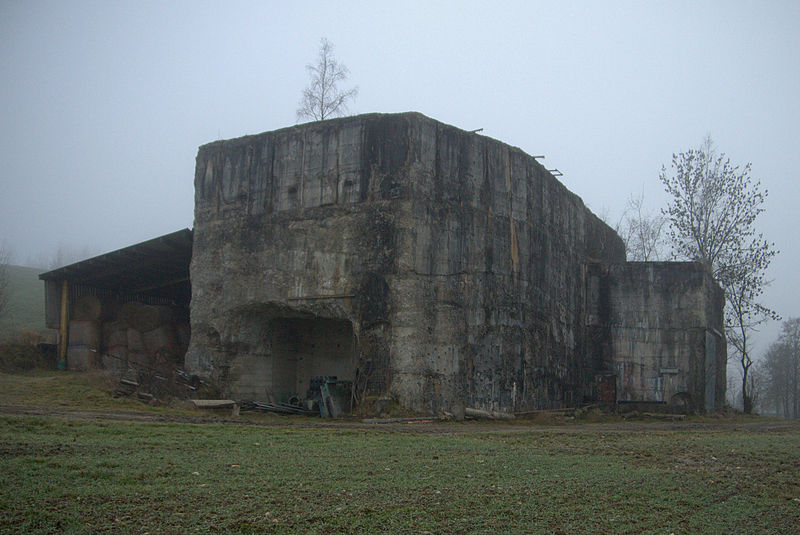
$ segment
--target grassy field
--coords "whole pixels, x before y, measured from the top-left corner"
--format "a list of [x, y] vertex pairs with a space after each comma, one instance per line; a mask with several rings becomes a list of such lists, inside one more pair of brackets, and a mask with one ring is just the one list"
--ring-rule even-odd
[[56, 371], [37, 371], [28, 373], [0, 373], [0, 406], [13, 407], [33, 407], [53, 410], [62, 409], [97, 411], [134, 411], [150, 413], [165, 414], [177, 413], [186, 414], [185, 407], [176, 406], [164, 407], [154, 407], [130, 398], [112, 398], [111, 393], [116, 385], [116, 381], [100, 374], [90, 374], [82, 372]]
[[0, 317], [0, 341], [15, 335], [21, 330], [26, 329], [38, 331], [45, 329], [44, 300], [44, 283], [38, 279], [38, 275], [43, 272], [40, 269], [9, 265], [8, 269], [9, 279], [9, 300], [7, 313]]
[[[614, 422], [560, 425], [406, 424], [375, 428], [354, 421], [325, 426], [309, 419], [243, 418], [243, 424], [115, 422], [62, 412], [58, 417], [20, 416], [9, 408], [29, 407], [38, 400], [67, 409], [135, 410], [138, 401], [117, 407], [104, 396], [103, 386], [74, 375], [63, 375], [64, 385], [54, 386], [52, 373], [0, 377], [0, 451], [0, 533], [664, 533], [796, 533], [800, 520], [800, 427], [783, 422], [757, 419], [735, 420], [696, 420], [678, 423]], [[182, 408], [146, 409], [178, 417]]]

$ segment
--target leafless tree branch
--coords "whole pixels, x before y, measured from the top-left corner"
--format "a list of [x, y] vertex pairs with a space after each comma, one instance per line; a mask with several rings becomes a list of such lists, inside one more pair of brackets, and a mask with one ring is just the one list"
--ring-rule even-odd
[[306, 66], [310, 79], [309, 85], [303, 90], [302, 97], [297, 113], [298, 121], [305, 119], [322, 120], [345, 114], [347, 110], [347, 102], [357, 96], [358, 91], [357, 87], [346, 90], [341, 90], [338, 84], [347, 80], [349, 73], [347, 67], [337, 61], [333, 53], [333, 44], [323, 37], [321, 41], [316, 64], [310, 64]]
[[7, 312], [8, 302], [9, 277], [8, 266], [10, 262], [10, 252], [4, 243], [0, 243], [0, 318]]
[[645, 206], [644, 193], [637, 197], [631, 196], [628, 201], [624, 212], [616, 228], [617, 232], [625, 243], [628, 261], [658, 261], [664, 259], [666, 247], [664, 231], [667, 222], [663, 215], [649, 211]]

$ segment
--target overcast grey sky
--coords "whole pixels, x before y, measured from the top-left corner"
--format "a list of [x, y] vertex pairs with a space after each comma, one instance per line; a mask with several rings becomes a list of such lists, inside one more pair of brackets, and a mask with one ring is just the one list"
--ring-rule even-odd
[[[530, 154], [546, 154], [545, 165], [563, 170], [562, 181], [596, 212], [617, 219], [629, 195], [643, 192], [654, 210], [666, 202], [657, 175], [674, 153], [698, 146], [707, 133], [735, 163], [753, 162], [753, 172], [771, 192], [759, 226], [781, 251], [770, 272], [774, 282], [763, 300], [784, 316], [800, 316], [800, 250], [798, 246], [800, 186], [796, 173], [800, 128], [800, 2], [609, 2], [292, 2], [4, 1], [0, 5], [0, 157], [1, 161], [0, 234], [18, 260], [51, 255], [60, 246], [105, 252], [192, 225], [194, 160], [199, 144], [291, 126], [307, 76], [304, 66], [315, 59], [320, 37], [328, 37], [360, 91], [351, 113], [416, 111], [464, 129], [484, 128], [483, 134], [519, 147]], [[774, 325], [761, 334], [760, 346], [778, 332]]]

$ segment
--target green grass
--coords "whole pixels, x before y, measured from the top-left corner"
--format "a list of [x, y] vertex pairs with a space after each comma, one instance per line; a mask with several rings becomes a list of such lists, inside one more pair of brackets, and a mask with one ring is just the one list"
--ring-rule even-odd
[[[297, 425], [167, 424], [94, 421], [6, 416], [0, 418], [0, 533], [460, 533], [792, 533], [800, 522], [800, 428], [756, 419], [723, 424], [703, 423], [662, 426], [639, 423], [546, 426], [526, 425], [500, 426], [451, 423], [428, 431], [426, 425], [381, 427]], [[27, 403], [39, 398], [44, 403], [79, 408], [91, 406], [109, 407], [101, 386], [89, 384], [78, 375], [41, 373], [0, 377], [0, 404]], [[39, 397], [50, 389], [54, 398]], [[49, 382], [62, 378], [62, 386]]]
[[28, 330], [41, 331], [45, 329], [44, 296], [44, 282], [38, 279], [38, 275], [44, 271], [40, 269], [8, 265], [9, 284], [8, 288], [9, 296], [8, 310], [0, 318], [0, 341], [12, 337], [22, 330]]
[[5, 513], [3, 533], [184, 533], [196, 530], [213, 533], [377, 533], [531, 533], [790, 533], [800, 519], [797, 454], [800, 449], [799, 433], [770, 433], [652, 431], [618, 432], [538, 430], [510, 435], [505, 433], [438, 435], [359, 430], [275, 428], [228, 425], [84, 423], [9, 417], [1, 418], [0, 506]]
[[114, 399], [111, 395], [117, 384], [114, 380], [114, 376], [78, 372], [37, 370], [24, 373], [0, 373], [0, 404], [17, 407], [25, 407], [98, 411], [117, 410], [130, 410], [150, 412], [170, 412], [171, 407], [152, 407], [134, 399], [123, 397]]

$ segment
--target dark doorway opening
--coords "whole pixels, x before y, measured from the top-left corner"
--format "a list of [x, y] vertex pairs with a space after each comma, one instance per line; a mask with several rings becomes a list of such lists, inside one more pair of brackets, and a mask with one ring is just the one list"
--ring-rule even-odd
[[276, 318], [271, 321], [273, 363], [272, 378], [272, 392], [282, 401], [286, 401], [295, 396], [301, 399], [307, 398], [313, 377], [326, 376], [351, 381], [355, 380], [355, 347], [352, 324], [346, 320], [315, 317], [313, 318]]

